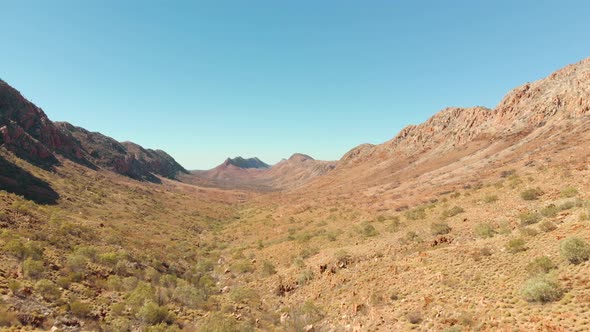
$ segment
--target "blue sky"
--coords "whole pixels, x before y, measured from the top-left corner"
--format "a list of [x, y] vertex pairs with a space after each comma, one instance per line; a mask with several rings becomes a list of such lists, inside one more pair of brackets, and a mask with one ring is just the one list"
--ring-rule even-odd
[[257, 156], [271, 164], [296, 152], [307, 153], [318, 159], [337, 159], [359, 143], [380, 143], [391, 138], [406, 125], [420, 123], [444, 107], [481, 105], [493, 108], [509, 90], [528, 81], [539, 79], [559, 68], [589, 56], [590, 1], [345, 1], [275, 1], [196, 1], [40, 1], [23, 0], [2, 2], [0, 76], [45, 110], [50, 119], [69, 122], [123, 140], [133, 141], [147, 147], [164, 149], [189, 169], [206, 169], [221, 163], [227, 156]]

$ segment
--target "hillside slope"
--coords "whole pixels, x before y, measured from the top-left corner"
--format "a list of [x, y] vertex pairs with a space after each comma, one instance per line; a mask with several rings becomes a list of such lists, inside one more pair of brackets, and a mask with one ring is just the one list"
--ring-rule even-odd
[[158, 176], [170, 178], [175, 178], [178, 173], [188, 173], [185, 169], [166, 153], [159, 150], [147, 150], [136, 144], [127, 142], [122, 143], [99, 133], [90, 132], [82, 128], [74, 126], [68, 123], [53, 123], [42, 110], [27, 100], [16, 90], [3, 81], [0, 81], [0, 146], [10, 150], [18, 156], [40, 167], [50, 168], [59, 164], [59, 157], [68, 159], [91, 168], [103, 167], [118, 173], [135, 179], [159, 182]]

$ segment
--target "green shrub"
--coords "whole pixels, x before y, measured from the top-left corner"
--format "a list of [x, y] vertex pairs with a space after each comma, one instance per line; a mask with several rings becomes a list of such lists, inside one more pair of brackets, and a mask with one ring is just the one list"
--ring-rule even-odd
[[540, 210], [542, 211], [540, 211], [543, 216], [551, 218], [557, 216], [558, 212], [559, 214], [559, 209], [555, 204], [551, 204]]
[[175, 301], [185, 306], [195, 309], [204, 304], [207, 300], [207, 294], [204, 289], [200, 289], [186, 283], [181, 284], [174, 291], [172, 297]]
[[481, 223], [477, 224], [474, 230], [476, 235], [481, 238], [489, 238], [493, 237], [496, 233], [495, 229], [491, 223]]
[[521, 221], [521, 225], [525, 226], [537, 223], [541, 221], [542, 217], [539, 213], [535, 212], [524, 212], [518, 215]]
[[576, 237], [570, 237], [570, 238], [563, 240], [560, 245], [560, 252], [563, 257], [567, 259], [570, 263], [575, 264], [579, 264], [590, 259], [590, 246], [587, 242], [580, 238]]
[[127, 302], [129, 305], [138, 307], [142, 305], [147, 302], [155, 302], [156, 298], [155, 297], [155, 289], [149, 284], [145, 282], [139, 282], [133, 291], [128, 295]]
[[260, 301], [260, 298], [256, 291], [250, 288], [243, 286], [237, 286], [231, 290], [229, 296], [232, 301], [240, 303], [249, 304], [253, 304]]
[[578, 193], [578, 190], [574, 187], [567, 187], [563, 189], [562, 188], [561, 195], [562, 197], [567, 198], [575, 197]]
[[444, 218], [452, 217], [459, 214], [464, 212], [464, 210], [463, 208], [458, 206], [454, 206], [454, 207], [448, 210], [443, 211], [442, 216]]
[[102, 264], [109, 266], [115, 266], [118, 260], [118, 256], [117, 253], [113, 252], [108, 252], [106, 253], [100, 254], [98, 257], [98, 261]]
[[447, 223], [435, 223], [431, 224], [431, 231], [433, 235], [442, 235], [450, 233], [452, 229]]
[[246, 332], [255, 331], [252, 327], [243, 322], [239, 322], [233, 317], [227, 316], [219, 312], [214, 312], [208, 317], [204, 319], [202, 325], [198, 331], [201, 332]]
[[544, 232], [550, 232], [558, 228], [557, 227], [552, 221], [546, 220], [539, 224], [539, 229]]
[[158, 305], [151, 301], [146, 301], [137, 313], [137, 317], [143, 324], [148, 325], [154, 325], [162, 323], [173, 323], [173, 318], [166, 308]]
[[550, 277], [546, 275], [540, 275], [527, 280], [524, 284], [521, 290], [524, 299], [530, 302], [540, 302], [544, 303], [548, 302], [555, 301], [561, 298], [563, 291], [558, 282]]
[[426, 213], [424, 208], [422, 207], [418, 208], [415, 208], [411, 210], [406, 211], [404, 215], [409, 220], [413, 220], [411, 221], [425, 219], [426, 217]]
[[509, 240], [507, 244], [506, 245], [506, 250], [511, 253], [516, 253], [521, 252], [527, 250], [526, 243], [525, 239], [519, 238], [516, 238]]
[[261, 271], [264, 276], [268, 276], [276, 274], [276, 269], [274, 265], [271, 261], [265, 260], [263, 263]]
[[548, 256], [536, 257], [532, 262], [527, 265], [526, 269], [529, 275], [533, 276], [541, 274], [545, 274], [556, 268], [556, 266]]
[[525, 200], [537, 200], [543, 193], [541, 189], [539, 188], [531, 188], [521, 192], [521, 198]]
[[25, 244], [21, 240], [17, 239], [12, 239], [7, 242], [3, 247], [4, 251], [9, 254], [20, 260], [23, 260], [28, 257], [37, 260], [41, 259], [43, 254], [43, 249], [36, 242], [30, 241]]
[[522, 235], [532, 237], [538, 235], [538, 231], [536, 229], [529, 227], [521, 227], [520, 230], [520, 232]]
[[374, 226], [367, 222], [363, 222], [361, 225], [361, 234], [365, 237], [371, 237], [375, 236], [379, 234], [377, 230], [376, 230]]
[[54, 283], [49, 280], [45, 279], [40, 279], [35, 285], [35, 291], [39, 293], [45, 300], [50, 301], [55, 301], [61, 297], [61, 292], [58, 287]]
[[68, 255], [66, 265], [70, 271], [75, 272], [82, 272], [85, 270], [86, 266], [87, 259], [85, 256], [78, 254]]
[[30, 278], [36, 279], [43, 275], [44, 270], [44, 264], [42, 261], [38, 261], [31, 258], [27, 258], [23, 263], [23, 271], [24, 275]]
[[90, 315], [90, 314], [92, 310], [92, 305], [88, 303], [82, 302], [78, 300], [73, 300], [69, 305], [69, 311], [75, 316], [80, 318], [84, 318]]
[[240, 259], [242, 260], [235, 261], [230, 267], [231, 271], [235, 273], [249, 273], [254, 272], [255, 268], [254, 266], [249, 260], [245, 259]]

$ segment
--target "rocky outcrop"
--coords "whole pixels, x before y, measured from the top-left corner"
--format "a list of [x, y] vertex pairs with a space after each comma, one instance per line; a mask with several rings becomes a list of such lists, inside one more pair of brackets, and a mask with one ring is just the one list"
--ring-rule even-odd
[[130, 177], [135, 179], [159, 182], [157, 175], [169, 178], [175, 178], [178, 173], [189, 173], [170, 156], [163, 151], [146, 149], [136, 144], [129, 142], [121, 143], [102, 134], [88, 131], [65, 122], [52, 122], [42, 110], [27, 100], [16, 90], [3, 81], [0, 81], [0, 145], [21, 158], [41, 167], [50, 168], [59, 164], [59, 156], [93, 168], [102, 167]]
[[228, 158], [218, 167], [226, 167], [232, 165], [239, 168], [250, 169], [248, 168], [259, 169], [263, 169], [271, 167], [256, 157], [250, 158], [243, 158], [239, 156], [234, 158]]

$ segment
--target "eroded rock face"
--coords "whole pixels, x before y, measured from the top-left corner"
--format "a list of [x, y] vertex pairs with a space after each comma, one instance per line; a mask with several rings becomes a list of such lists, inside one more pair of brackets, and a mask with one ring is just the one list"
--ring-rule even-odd
[[42, 110], [27, 100], [17, 91], [0, 79], [0, 129], [1, 139], [0, 144], [20, 157], [40, 166], [52, 166], [58, 163], [57, 159], [54, 155], [54, 152], [78, 161], [85, 161], [79, 147], [71, 136], [61, 131], [50, 121]]
[[431, 150], [441, 153], [452, 150], [466, 143], [476, 140], [487, 140], [528, 133], [539, 127], [550, 125], [559, 126], [561, 122], [583, 118], [590, 115], [590, 58], [559, 70], [544, 79], [518, 87], [508, 93], [495, 109], [488, 109], [484, 107], [460, 108], [447, 108], [436, 114], [424, 123], [406, 127], [393, 139], [377, 146], [363, 145], [353, 149], [342, 158], [340, 163], [356, 163], [357, 158], [363, 160], [380, 157], [410, 156]]
[[129, 142], [120, 143], [113, 139], [102, 134], [88, 131], [65, 122], [52, 122], [42, 110], [27, 100], [16, 90], [0, 79], [0, 146], [4, 147], [23, 159], [41, 167], [50, 168], [60, 163], [56, 156], [60, 155], [75, 162], [94, 168], [103, 167], [135, 179], [158, 182], [156, 175], [174, 179], [178, 173], [188, 172], [170, 156], [163, 151], [146, 149], [136, 144]]

